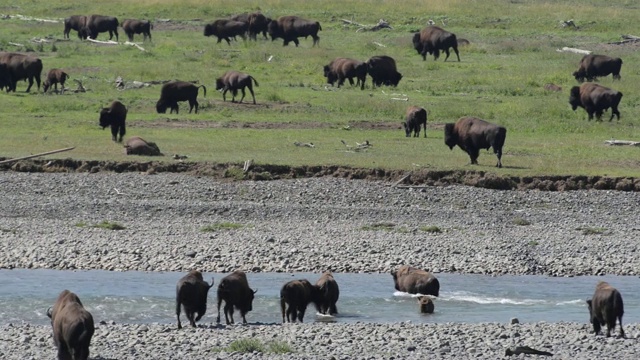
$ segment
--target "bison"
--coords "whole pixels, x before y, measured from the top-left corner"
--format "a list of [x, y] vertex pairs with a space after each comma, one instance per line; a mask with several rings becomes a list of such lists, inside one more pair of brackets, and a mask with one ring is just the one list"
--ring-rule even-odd
[[13, 83], [11, 78], [11, 74], [6, 64], [0, 63], [0, 90], [6, 88], [7, 93], [11, 90], [12, 86]]
[[619, 291], [604, 281], [599, 281], [596, 286], [596, 290], [591, 300], [586, 300], [588, 306], [590, 317], [590, 322], [592, 323], [594, 331], [596, 335], [600, 334], [601, 326], [606, 324], [607, 328], [606, 336], [611, 337], [611, 331], [615, 329], [617, 319], [620, 325], [620, 335], [623, 339], [625, 336], [622, 326], [622, 317], [624, 313], [624, 309], [622, 297]]
[[420, 296], [418, 297], [419, 309], [420, 313], [425, 314], [430, 314], [434, 312], [434, 304], [430, 297], [428, 296]]
[[257, 86], [259, 86], [257, 81], [250, 75], [236, 71], [228, 71], [223, 76], [216, 79], [216, 90], [223, 92], [223, 101], [226, 101], [226, 94], [229, 89], [232, 93], [232, 102], [235, 102], [235, 98], [238, 90], [242, 90], [242, 97], [239, 102], [241, 103], [245, 97], [245, 88], [248, 88], [253, 98], [253, 104], [256, 104], [253, 88], [253, 82]]
[[582, 82], [586, 79], [588, 81], [596, 81], [598, 76], [605, 76], [612, 74], [613, 80], [621, 80], [620, 72], [623, 61], [619, 58], [614, 58], [604, 55], [598, 55], [588, 54], [581, 59], [578, 70], [572, 74], [578, 82]]
[[502, 165], [501, 161], [502, 151], [506, 136], [506, 128], [485, 121], [475, 117], [462, 117], [455, 123], [449, 123], [445, 124], [444, 135], [445, 144], [452, 149], [457, 145], [470, 156], [471, 164], [478, 164], [477, 159], [479, 155], [479, 150], [492, 148], [498, 159], [496, 166], [501, 169]]
[[344, 82], [347, 78], [353, 87], [354, 83], [353, 78], [355, 77], [360, 85], [362, 91], [364, 89], [367, 73], [367, 64], [358, 60], [347, 58], [336, 58], [327, 65], [324, 66], [324, 75], [327, 79], [327, 83], [333, 85], [337, 80], [339, 88]]
[[460, 61], [458, 49], [458, 43], [456, 35], [436, 26], [427, 26], [418, 33], [414, 33], [413, 40], [413, 44], [415, 49], [423, 58], [426, 62], [426, 53], [433, 54], [435, 60], [437, 60], [440, 54], [440, 51], [444, 51], [446, 55], [445, 60], [446, 61], [450, 55], [449, 49], [452, 48], [456, 54], [458, 61]]
[[323, 314], [334, 315], [338, 313], [336, 305], [339, 297], [339, 288], [337, 283], [331, 272], [327, 270], [318, 280], [315, 285], [318, 300], [315, 304], [318, 311]]
[[402, 77], [402, 76], [397, 70], [395, 60], [391, 57], [382, 55], [384, 56], [376, 56], [372, 57], [366, 62], [367, 66], [367, 72], [372, 78], [373, 87], [382, 85], [397, 86]]
[[156, 156], [163, 156], [158, 147], [154, 142], [150, 142], [136, 136], [128, 138], [124, 146], [124, 151], [126, 155], [133, 155]]
[[283, 16], [275, 20], [270, 21], [268, 25], [268, 32], [274, 42], [278, 37], [284, 39], [283, 46], [287, 46], [292, 40], [298, 48], [299, 43], [298, 38], [303, 37], [306, 39], [310, 35], [313, 39], [313, 46], [318, 45], [320, 39], [317, 32], [322, 30], [320, 23], [317, 21], [312, 21], [301, 18], [297, 16]]
[[257, 34], [262, 33], [264, 38], [267, 39], [268, 24], [272, 20], [259, 12], [254, 12], [252, 13], [244, 13], [236, 15], [230, 17], [231, 20], [244, 22], [249, 24], [248, 29], [249, 34], [249, 38], [253, 40], [257, 40]]
[[252, 303], [256, 292], [249, 287], [246, 275], [242, 270], [237, 270], [222, 279], [218, 285], [217, 294], [217, 303], [218, 315], [216, 321], [220, 324], [220, 307], [223, 300], [225, 301], [224, 313], [227, 326], [234, 323], [233, 315], [234, 311], [234, 307], [240, 311], [244, 323], [247, 324], [246, 315], [252, 308]]
[[207, 304], [207, 298], [209, 290], [214, 284], [214, 278], [210, 285], [203, 280], [202, 272], [196, 270], [192, 270], [178, 281], [176, 288], [176, 313], [178, 324], [178, 329], [182, 328], [180, 319], [181, 309], [183, 309], [192, 327], [196, 327], [196, 322], [199, 321], [206, 312]]
[[609, 121], [612, 121], [614, 114], [620, 120], [620, 114], [618, 110], [618, 106], [623, 95], [621, 92], [600, 85], [595, 83], [584, 83], [579, 86], [574, 86], [570, 91], [569, 103], [574, 111], [579, 107], [584, 108], [588, 115], [588, 121], [592, 120], [595, 113], [597, 121], [601, 121], [603, 112], [611, 108], [612, 112]]
[[36, 80], [38, 90], [40, 90], [41, 78], [43, 67], [42, 61], [38, 57], [23, 54], [8, 52], [4, 53], [0, 53], [0, 64], [4, 64], [6, 71], [8, 74], [3, 81], [4, 82], [10, 81], [10, 85], [7, 88], [7, 92], [16, 91], [17, 83], [20, 80], [28, 80], [29, 84], [26, 90], [27, 94]]
[[417, 294], [439, 296], [439, 291], [440, 287], [439, 282], [435, 276], [429, 272], [406, 265], [399, 267], [397, 271], [392, 271], [391, 273], [394, 280], [396, 290], [413, 294]]
[[228, 19], [218, 19], [212, 23], [205, 25], [204, 32], [204, 36], [215, 36], [218, 38], [217, 43], [220, 43], [224, 38], [230, 46], [230, 37], [241, 36], [244, 40], [246, 37], [245, 35], [249, 28], [249, 22], [236, 21]]
[[152, 39], [150, 30], [153, 29], [153, 25], [150, 21], [146, 20], [140, 20], [128, 19], [123, 21], [122, 25], [121, 25], [130, 42], [133, 42], [134, 34], [143, 34], [143, 41], [147, 40], [147, 37], [151, 42], [151, 38]]
[[91, 339], [95, 331], [94, 322], [91, 313], [86, 310], [77, 295], [67, 290], [63, 290], [59, 295], [53, 307], [48, 309], [47, 315], [51, 320], [54, 342], [57, 348], [57, 356], [58, 360], [87, 360], [90, 352], [89, 350]]
[[405, 121], [403, 124], [405, 131], [407, 137], [411, 137], [411, 133], [414, 132], [414, 137], [418, 137], [422, 126], [423, 126], [424, 130], [424, 137], [427, 138], [427, 111], [423, 108], [415, 106], [410, 106], [406, 112]]
[[126, 132], [125, 122], [127, 113], [127, 109], [124, 104], [116, 100], [107, 108], [102, 108], [100, 112], [99, 125], [104, 129], [109, 125], [111, 129], [112, 139], [114, 142], [119, 132], [119, 137], [116, 142], [122, 142], [124, 136]]
[[287, 322], [296, 322], [296, 319], [302, 322], [307, 307], [309, 303], [313, 302], [319, 304], [317, 290], [308, 280], [304, 279], [301, 280], [292, 280], [283, 285], [280, 291], [280, 302], [282, 317], [282, 322], [285, 323], [285, 313]]
[[87, 17], [83, 15], [74, 15], [64, 19], [64, 23], [63, 38], [69, 38], [69, 34], [72, 29], [78, 32], [78, 37], [82, 39], [81, 33], [81, 29], [85, 27], [87, 19]]
[[161, 95], [156, 105], [156, 109], [158, 113], [166, 113], [167, 108], [170, 108], [170, 114], [174, 111], [178, 114], [179, 110], [178, 101], [188, 101], [190, 106], [189, 114], [195, 108], [195, 113], [198, 113], [198, 109], [199, 103], [197, 102], [198, 90], [202, 87], [204, 91], [204, 95], [206, 96], [206, 87], [203, 85], [197, 86], [190, 82], [178, 81], [174, 81], [164, 84], [161, 90]]
[[99, 33], [105, 32], [109, 32], [109, 40], [112, 40], [114, 33], [118, 42], [118, 33], [117, 29], [119, 24], [118, 19], [115, 17], [99, 15], [91, 15], [87, 18], [85, 26], [81, 30], [81, 37], [84, 38], [96, 39]]
[[69, 75], [60, 69], [54, 68], [55, 69], [50, 69], [43, 83], [43, 92], [46, 93], [53, 84], [55, 92], [58, 92], [57, 85], [60, 84], [61, 86], [61, 92], [64, 92], [64, 84]]

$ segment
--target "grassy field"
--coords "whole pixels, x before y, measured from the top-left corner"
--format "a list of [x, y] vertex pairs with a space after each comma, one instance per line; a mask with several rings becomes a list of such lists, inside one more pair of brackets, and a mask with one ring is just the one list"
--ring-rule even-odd
[[[98, 110], [117, 98], [129, 107], [127, 137], [136, 135], [157, 143], [165, 155], [184, 154], [194, 161], [237, 162], [252, 159], [258, 163], [298, 165], [345, 165], [353, 167], [403, 169], [475, 169], [516, 176], [577, 174], [582, 175], [640, 176], [640, 150], [635, 147], [608, 147], [603, 141], [611, 139], [640, 140], [639, 44], [611, 45], [623, 34], [640, 35], [634, 25], [640, 21], [639, 3], [625, 0], [599, 1], [488, 0], [484, 1], [321, 1], [266, 0], [261, 2], [205, 0], [112, 1], [103, 3], [80, 0], [71, 5], [60, 0], [34, 1], [16, 5], [0, 5], [0, 14], [13, 16], [0, 22], [0, 51], [33, 51], [43, 60], [44, 70], [61, 67], [90, 90], [86, 93], [46, 94], [34, 91], [26, 95], [26, 83], [18, 83], [18, 93], [0, 93], [0, 157], [16, 157], [76, 145], [74, 151], [50, 157], [105, 160], [128, 160], [119, 144], [112, 143], [109, 131], [98, 128]], [[610, 112], [605, 113], [604, 122], [589, 122], [583, 108], [573, 112], [568, 103], [568, 91], [578, 83], [571, 77], [582, 55], [555, 51], [565, 45], [623, 58], [622, 81], [602, 77], [599, 82], [623, 92], [620, 121], [607, 122]], [[321, 22], [320, 46], [313, 48], [311, 39], [301, 39], [300, 47], [282, 47], [282, 40], [234, 41], [231, 46], [203, 36], [204, 24], [218, 18], [258, 9], [268, 16], [297, 15]], [[60, 20], [68, 15], [93, 13], [154, 21], [153, 41], [143, 43], [140, 35], [135, 36], [145, 52], [130, 46], [102, 46], [79, 40], [72, 30], [71, 40], [39, 44], [30, 41], [35, 38], [62, 39], [63, 23], [22, 20], [14, 15]], [[457, 147], [452, 152], [443, 143], [443, 124], [470, 114], [505, 126], [508, 130], [503, 159], [504, 169], [494, 169], [496, 158], [491, 152], [481, 152], [479, 166], [469, 167], [469, 157]], [[350, 57], [362, 60], [384, 54], [394, 57], [403, 76], [398, 88], [371, 88], [369, 81], [364, 91], [348, 85], [338, 89], [326, 85], [321, 68], [335, 57]], [[206, 96], [200, 92], [200, 114], [188, 114], [188, 104], [182, 102], [180, 115], [155, 113], [160, 86], [118, 91], [113, 83], [118, 76], [126, 81], [197, 80], [208, 88]], [[460, 48], [461, 62], [428, 57], [425, 63], [411, 45], [412, 32], [425, 27], [429, 18], [472, 44]], [[251, 73], [260, 84], [255, 90], [258, 105], [223, 103], [221, 94], [215, 91], [215, 79], [230, 69]], [[429, 112], [428, 138], [405, 138], [400, 125], [408, 105], [424, 106]], [[371, 33], [343, 23], [342, 18], [372, 26], [382, 17], [394, 28]], [[373, 147], [361, 152], [350, 151], [341, 141], [351, 146], [368, 140]], [[561, 93], [543, 90], [546, 82], [563, 86]], [[572, 19], [579, 28], [563, 28], [560, 21]], [[295, 141], [315, 144], [315, 148], [294, 146]], [[127, 39], [123, 31], [119, 30], [121, 43]], [[108, 34], [102, 33], [97, 40], [107, 40]], [[74, 89], [77, 85], [71, 80], [66, 86]]]

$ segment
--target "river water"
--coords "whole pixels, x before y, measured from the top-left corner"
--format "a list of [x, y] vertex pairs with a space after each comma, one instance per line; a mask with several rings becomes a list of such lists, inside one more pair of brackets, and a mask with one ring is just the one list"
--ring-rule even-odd
[[[313, 305], [308, 308], [305, 321], [365, 322], [376, 323], [407, 321], [418, 323], [469, 322], [507, 322], [514, 316], [522, 322], [559, 321], [588, 322], [588, 311], [584, 300], [592, 296], [597, 280], [607, 281], [621, 292], [625, 307], [624, 323], [636, 323], [640, 321], [640, 278], [616, 276], [559, 278], [540, 276], [496, 276], [449, 274], [437, 274], [441, 286], [440, 297], [434, 300], [436, 313], [428, 315], [419, 314], [416, 300], [411, 295], [395, 291], [391, 274], [370, 274], [336, 273], [335, 277], [340, 287], [339, 316], [326, 318], [317, 314]], [[45, 312], [64, 288], [76, 292], [96, 322], [104, 321], [120, 323], [175, 323], [175, 284], [185, 273], [166, 272], [162, 273], [136, 272], [34, 270], [0, 270], [0, 325], [12, 323], [50, 324]], [[258, 290], [253, 305], [253, 311], [246, 316], [249, 323], [275, 323], [281, 321], [279, 305], [279, 289], [286, 281], [305, 278], [314, 283], [320, 274], [296, 273], [249, 273], [248, 278], [251, 287]], [[214, 286], [209, 293], [208, 311], [201, 323], [215, 322], [216, 298]], [[216, 285], [225, 274], [205, 273], [205, 281], [215, 278]], [[236, 322], [242, 321], [236, 311]], [[188, 322], [182, 314], [183, 322]]]

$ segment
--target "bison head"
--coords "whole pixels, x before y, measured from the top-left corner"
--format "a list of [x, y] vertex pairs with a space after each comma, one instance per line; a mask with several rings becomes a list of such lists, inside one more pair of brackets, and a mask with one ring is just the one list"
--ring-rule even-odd
[[165, 101], [161, 100], [159, 100], [156, 105], [157, 114], [158, 113], [162, 113], [162, 114], [166, 113], [166, 111], [168, 107]]
[[215, 28], [213, 24], [206, 24], [204, 30], [204, 36], [210, 36], [215, 35]]
[[456, 126], [452, 123], [447, 123], [446, 125], [445, 123], [444, 134], [444, 140], [446, 145], [450, 147], [450, 149], [454, 149], [452, 148], [457, 145], [458, 137], [454, 130], [454, 126]]
[[581, 83], [584, 82], [586, 75], [586, 71], [582, 68], [578, 70], [572, 73], [572, 74], [577, 81]]
[[407, 137], [411, 137], [411, 132], [413, 131], [412, 127], [408, 126], [406, 122], [402, 124], [405, 130], [406, 136]]
[[580, 88], [577, 86], [575, 86], [571, 88], [570, 93], [569, 102], [572, 107], [572, 110], [576, 110], [578, 106], [582, 105], [581, 104], [580, 93]]
[[419, 296], [418, 298], [420, 313], [429, 313], [429, 314], [434, 312], [434, 306], [433, 302], [429, 296]]
[[110, 108], [102, 108], [100, 112], [99, 124], [103, 129], [111, 125], [111, 112]]
[[216, 90], [218, 90], [219, 91], [224, 89], [225, 87], [224, 81], [223, 78], [217, 78], [216, 81]]
[[413, 39], [412, 39], [414, 47], [414, 49], [419, 53], [417, 54], [421, 54], [423, 47], [420, 41], [420, 33], [418, 32], [416, 33], [414, 33]]
[[281, 31], [281, 30], [277, 21], [275, 20], [271, 20], [273, 21], [270, 21], [267, 27], [268, 33], [271, 37], [273, 41], [278, 38], [282, 36]]

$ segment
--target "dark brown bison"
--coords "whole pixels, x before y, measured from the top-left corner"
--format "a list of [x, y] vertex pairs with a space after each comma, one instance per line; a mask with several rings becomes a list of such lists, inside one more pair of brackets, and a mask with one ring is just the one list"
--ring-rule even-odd
[[452, 48], [456, 54], [458, 61], [460, 61], [458, 49], [458, 43], [456, 37], [456, 35], [436, 26], [428, 26], [417, 33], [415, 33], [413, 37], [413, 45], [417, 52], [426, 60], [427, 53], [434, 55], [434, 60], [437, 60], [440, 54], [440, 51], [444, 51], [446, 55], [445, 60], [446, 61], [450, 55], [449, 49]]
[[492, 148], [498, 159], [496, 167], [502, 168], [501, 158], [503, 146], [506, 138], [506, 128], [490, 123], [478, 118], [472, 117], [461, 117], [455, 124], [451, 123], [445, 124], [444, 135], [445, 144], [452, 149], [457, 145], [470, 156], [471, 164], [478, 164], [477, 160], [480, 149], [487, 149]]
[[409, 266], [403, 265], [396, 271], [391, 272], [394, 282], [396, 290], [413, 294], [417, 294], [439, 296], [440, 284], [436, 277], [432, 274], [426, 271]]
[[318, 303], [317, 294], [317, 290], [306, 278], [301, 280], [292, 280], [283, 285], [280, 292], [280, 301], [282, 317], [282, 322], [285, 323], [285, 313], [287, 322], [296, 322], [296, 319], [302, 322], [307, 307], [309, 303], [313, 302], [316, 304]]
[[596, 81], [598, 76], [605, 76], [612, 74], [614, 80], [621, 80], [620, 72], [623, 61], [619, 58], [614, 58], [603, 55], [594, 55], [590, 54], [583, 57], [580, 62], [578, 70], [573, 73], [573, 75], [577, 81], [581, 82], [588, 81]]
[[163, 156], [158, 147], [154, 142], [150, 142], [136, 136], [127, 139], [124, 146], [126, 155], [132, 155], [155, 156]]
[[596, 286], [596, 289], [592, 299], [585, 301], [587, 302], [590, 315], [590, 321], [593, 325], [593, 328], [596, 335], [600, 334], [602, 325], [607, 325], [606, 337], [610, 337], [611, 333], [615, 328], [617, 319], [620, 326], [620, 335], [623, 339], [625, 336], [622, 326], [622, 317], [624, 313], [624, 309], [622, 297], [619, 291], [604, 281], [599, 281]]
[[372, 57], [366, 62], [368, 74], [372, 77], [372, 82], [374, 87], [384, 85], [396, 87], [403, 76], [397, 71], [395, 60], [391, 57], [383, 55], [384, 56], [376, 56]]
[[434, 312], [434, 304], [430, 297], [428, 296], [420, 296], [418, 297], [419, 309], [420, 313], [426, 314], [430, 314]]
[[63, 290], [59, 295], [53, 307], [48, 309], [47, 315], [51, 320], [54, 342], [57, 348], [57, 356], [58, 360], [87, 360], [89, 356], [90, 350], [89, 350], [91, 339], [95, 331], [93, 317], [84, 307], [77, 295], [67, 290]]
[[207, 299], [209, 290], [214, 284], [214, 278], [210, 285], [203, 280], [202, 272], [196, 270], [192, 270], [178, 281], [176, 288], [176, 313], [178, 324], [178, 329], [182, 328], [180, 319], [181, 309], [183, 309], [192, 327], [196, 327], [196, 322], [202, 318], [206, 312], [207, 306]]
[[[110, 125], [113, 141], [122, 142], [124, 136], [126, 132], [126, 128], [125, 124], [127, 113], [127, 109], [124, 104], [116, 100], [107, 108], [102, 108], [100, 112], [99, 124], [103, 129]], [[117, 138], [118, 132], [119, 134], [119, 138]]]
[[569, 103], [574, 111], [579, 107], [584, 108], [588, 115], [589, 120], [593, 119], [594, 113], [598, 121], [601, 121], [603, 112], [611, 108], [612, 112], [609, 121], [612, 121], [614, 114], [620, 120], [620, 114], [618, 110], [618, 106], [623, 95], [621, 92], [600, 85], [595, 83], [584, 83], [579, 86], [574, 86], [570, 91]]
[[63, 38], [69, 38], [69, 34], [72, 29], [78, 32], [78, 37], [82, 38], [80, 30], [86, 25], [87, 17], [83, 15], [74, 15], [64, 19], [64, 25]]
[[339, 287], [333, 275], [330, 271], [326, 271], [318, 280], [315, 285], [317, 293], [317, 301], [315, 304], [318, 311], [323, 314], [334, 315], [338, 313], [336, 305], [339, 298]]
[[367, 64], [358, 60], [347, 58], [336, 58], [323, 68], [325, 77], [327, 78], [327, 83], [333, 85], [337, 81], [339, 87], [344, 84], [345, 79], [348, 79], [350, 83], [353, 87], [354, 83], [353, 78], [355, 77], [360, 85], [362, 91], [364, 89], [367, 73]]
[[12, 87], [13, 81], [12, 83], [11, 74], [6, 64], [0, 63], [0, 90], [5, 89], [6, 89], [7, 93]]
[[317, 32], [322, 30], [320, 23], [317, 21], [312, 21], [301, 18], [297, 16], [283, 16], [275, 20], [270, 21], [268, 25], [268, 32], [274, 42], [277, 38], [281, 38], [284, 40], [283, 45], [287, 46], [292, 40], [297, 47], [299, 44], [298, 38], [303, 37], [306, 39], [310, 35], [313, 39], [313, 46], [318, 45], [320, 39]]
[[218, 19], [212, 23], [205, 25], [204, 32], [204, 36], [215, 36], [218, 38], [217, 43], [220, 43], [224, 38], [230, 46], [230, 37], [240, 36], [244, 39], [246, 39], [246, 34], [249, 28], [249, 22], [236, 21], [228, 19]]
[[234, 311], [234, 307], [240, 311], [244, 323], [247, 324], [246, 315], [252, 308], [252, 303], [256, 292], [250, 288], [247, 279], [246, 275], [242, 270], [237, 270], [222, 279], [218, 285], [217, 294], [217, 303], [218, 315], [216, 321], [220, 324], [220, 308], [222, 301], [225, 301], [224, 313], [227, 326], [234, 323], [233, 315]]
[[11, 84], [7, 88], [7, 92], [16, 91], [17, 83], [20, 80], [28, 80], [29, 84], [26, 91], [29, 92], [35, 79], [38, 90], [40, 90], [41, 78], [43, 67], [42, 61], [38, 57], [23, 54], [8, 52], [4, 52], [0, 54], [0, 64], [4, 64], [8, 75], [3, 82], [6, 82], [8, 78]]
[[156, 109], [158, 113], [166, 113], [167, 108], [170, 108], [170, 114], [174, 111], [178, 114], [179, 108], [177, 103], [180, 101], [188, 101], [190, 106], [189, 112], [191, 113], [195, 106], [195, 113], [198, 113], [198, 109], [199, 103], [197, 102], [198, 90], [202, 87], [204, 91], [204, 96], [206, 96], [206, 87], [203, 85], [197, 86], [190, 82], [178, 81], [174, 81], [164, 84], [161, 90], [161, 95], [156, 105]]
[[61, 91], [64, 92], [64, 84], [69, 75], [60, 69], [54, 68], [55, 69], [50, 69], [43, 83], [43, 91], [45, 94], [52, 85], [56, 93], [58, 92], [57, 85], [60, 84], [61, 86]]
[[427, 111], [423, 108], [415, 106], [410, 106], [406, 112], [405, 121], [403, 124], [405, 131], [407, 137], [411, 137], [411, 134], [413, 131], [414, 137], [418, 137], [421, 130], [421, 125], [424, 129], [424, 137], [427, 138]]
[[87, 39], [85, 38], [95, 39], [100, 33], [105, 32], [109, 32], [109, 39], [110, 41], [115, 33], [116, 41], [118, 41], [118, 33], [117, 29], [119, 24], [118, 19], [115, 17], [99, 15], [91, 15], [87, 18], [85, 26], [81, 30], [81, 37]]
[[241, 103], [245, 97], [245, 88], [248, 88], [253, 98], [253, 104], [256, 104], [253, 88], [253, 82], [257, 86], [259, 86], [257, 81], [250, 75], [236, 71], [227, 71], [223, 76], [216, 79], [216, 90], [223, 92], [223, 101], [226, 101], [226, 95], [227, 91], [232, 91], [232, 102], [235, 102], [235, 98], [238, 90], [242, 90], [242, 97], [239, 102]]
[[254, 12], [252, 13], [244, 13], [236, 15], [230, 17], [231, 20], [244, 22], [249, 24], [248, 29], [250, 39], [257, 40], [257, 34], [262, 33], [265, 39], [267, 39], [268, 24], [272, 20], [259, 12]]
[[150, 30], [154, 28], [151, 22], [147, 20], [140, 20], [128, 19], [123, 21], [122, 25], [121, 25], [130, 42], [133, 42], [134, 34], [143, 34], [143, 41], [147, 40], [147, 37], [151, 42], [151, 38], [152, 39]]

